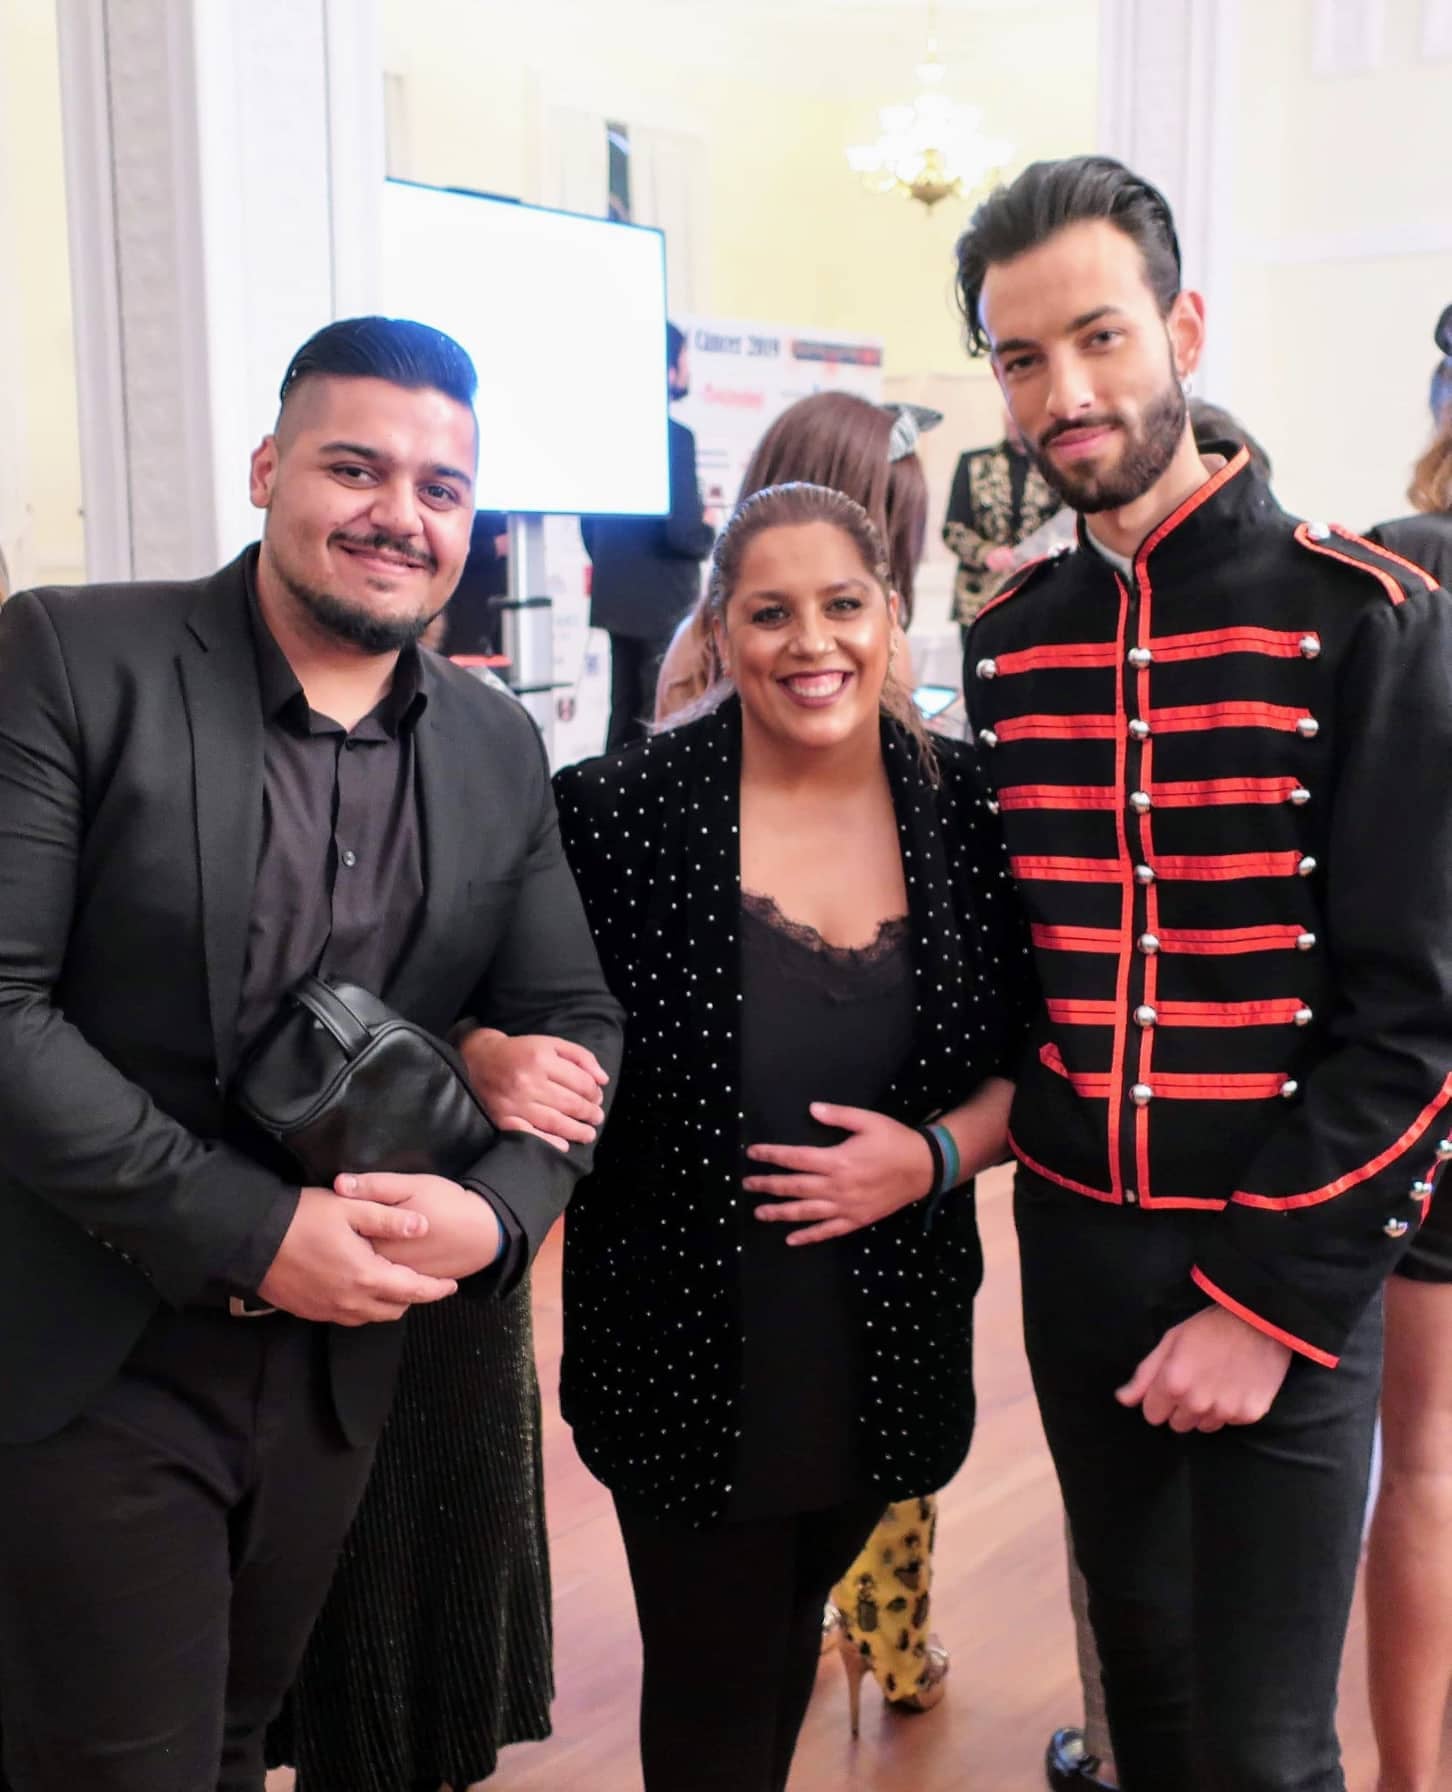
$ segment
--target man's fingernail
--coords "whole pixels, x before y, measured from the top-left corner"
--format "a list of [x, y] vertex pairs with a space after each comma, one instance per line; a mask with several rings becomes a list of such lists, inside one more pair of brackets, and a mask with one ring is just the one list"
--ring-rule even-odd
[[356, 1176], [350, 1175], [345, 1175], [340, 1179], [343, 1190], [348, 1193], [352, 1193], [356, 1192], [358, 1185], [358, 1180]]
[[408, 1235], [417, 1235], [423, 1228], [423, 1216], [415, 1214], [405, 1215], [405, 1230]]

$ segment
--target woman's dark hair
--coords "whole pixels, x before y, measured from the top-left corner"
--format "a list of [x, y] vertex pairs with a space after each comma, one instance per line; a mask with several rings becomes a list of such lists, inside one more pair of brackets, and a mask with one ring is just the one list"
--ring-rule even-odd
[[1416, 510], [1429, 514], [1452, 513], [1452, 401], [1441, 412], [1440, 425], [1433, 440], [1416, 465], [1408, 492], [1409, 499]]
[[282, 405], [301, 381], [314, 376], [380, 379], [408, 389], [432, 388], [471, 408], [477, 392], [477, 374], [469, 355], [456, 340], [436, 328], [408, 319], [366, 316], [334, 321], [316, 332], [294, 355], [283, 378], [279, 395]]
[[1266, 482], [1272, 479], [1272, 463], [1266, 451], [1233, 415], [1223, 408], [1201, 398], [1191, 398], [1187, 404], [1195, 444], [1201, 451], [1224, 444], [1246, 447], [1252, 463]]
[[1144, 260], [1146, 279], [1164, 315], [1181, 289], [1181, 253], [1170, 207], [1162, 192], [1114, 159], [1099, 154], [1031, 164], [1009, 185], [999, 187], [978, 207], [956, 245], [958, 303], [965, 321], [969, 354], [980, 355], [991, 348], [979, 315], [982, 289], [988, 270], [1043, 244], [1061, 229], [1080, 222], [1103, 220], [1113, 224], [1138, 245]]
[[844, 493], [866, 512], [887, 549], [889, 581], [902, 600], [902, 627], [907, 629], [912, 617], [915, 572], [925, 542], [928, 502], [926, 477], [916, 452], [888, 460], [894, 415], [865, 399], [849, 393], [819, 393], [798, 401], [776, 418], [759, 441], [743, 477], [738, 503], [764, 489], [795, 481]]

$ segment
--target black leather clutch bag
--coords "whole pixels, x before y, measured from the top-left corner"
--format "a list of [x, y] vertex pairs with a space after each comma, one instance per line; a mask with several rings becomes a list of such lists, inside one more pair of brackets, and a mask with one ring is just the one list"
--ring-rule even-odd
[[340, 1173], [384, 1171], [460, 1176], [494, 1144], [497, 1132], [471, 1089], [462, 1060], [445, 1044], [357, 985], [309, 976], [289, 991], [282, 1007], [248, 1053], [233, 1084], [233, 1100], [247, 1119], [291, 1154], [312, 1186], [328, 1187]]

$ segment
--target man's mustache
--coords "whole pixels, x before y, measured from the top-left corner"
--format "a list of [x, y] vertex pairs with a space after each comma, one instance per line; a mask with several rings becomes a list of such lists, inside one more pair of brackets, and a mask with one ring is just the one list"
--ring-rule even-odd
[[421, 552], [409, 542], [390, 536], [383, 532], [375, 532], [365, 535], [355, 535], [339, 531], [332, 534], [331, 541], [360, 552], [376, 552], [387, 553], [412, 565], [431, 571], [436, 569], [436, 560], [430, 553]]
[[1046, 449], [1062, 435], [1098, 428], [1123, 428], [1122, 419], [1112, 414], [1100, 414], [1063, 421], [1048, 428], [1038, 439], [1038, 445], [1041, 451]]

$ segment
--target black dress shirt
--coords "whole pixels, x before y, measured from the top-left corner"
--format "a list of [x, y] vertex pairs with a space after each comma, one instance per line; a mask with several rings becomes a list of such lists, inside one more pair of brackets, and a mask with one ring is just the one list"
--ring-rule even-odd
[[[427, 704], [417, 647], [400, 654], [389, 691], [351, 731], [311, 708], [295, 672], [262, 619], [250, 562], [247, 581], [264, 729], [263, 837], [254, 887], [238, 1024], [239, 1047], [244, 1054], [276, 1012], [287, 991], [308, 974], [343, 978], [381, 995], [420, 917], [424, 897], [414, 750], [414, 727]], [[228, 1284], [252, 1292], [265, 1276], [295, 1210], [295, 1199], [280, 1199], [229, 1271]], [[506, 1232], [505, 1258], [522, 1247], [522, 1233], [498, 1197], [483, 1190]]]

